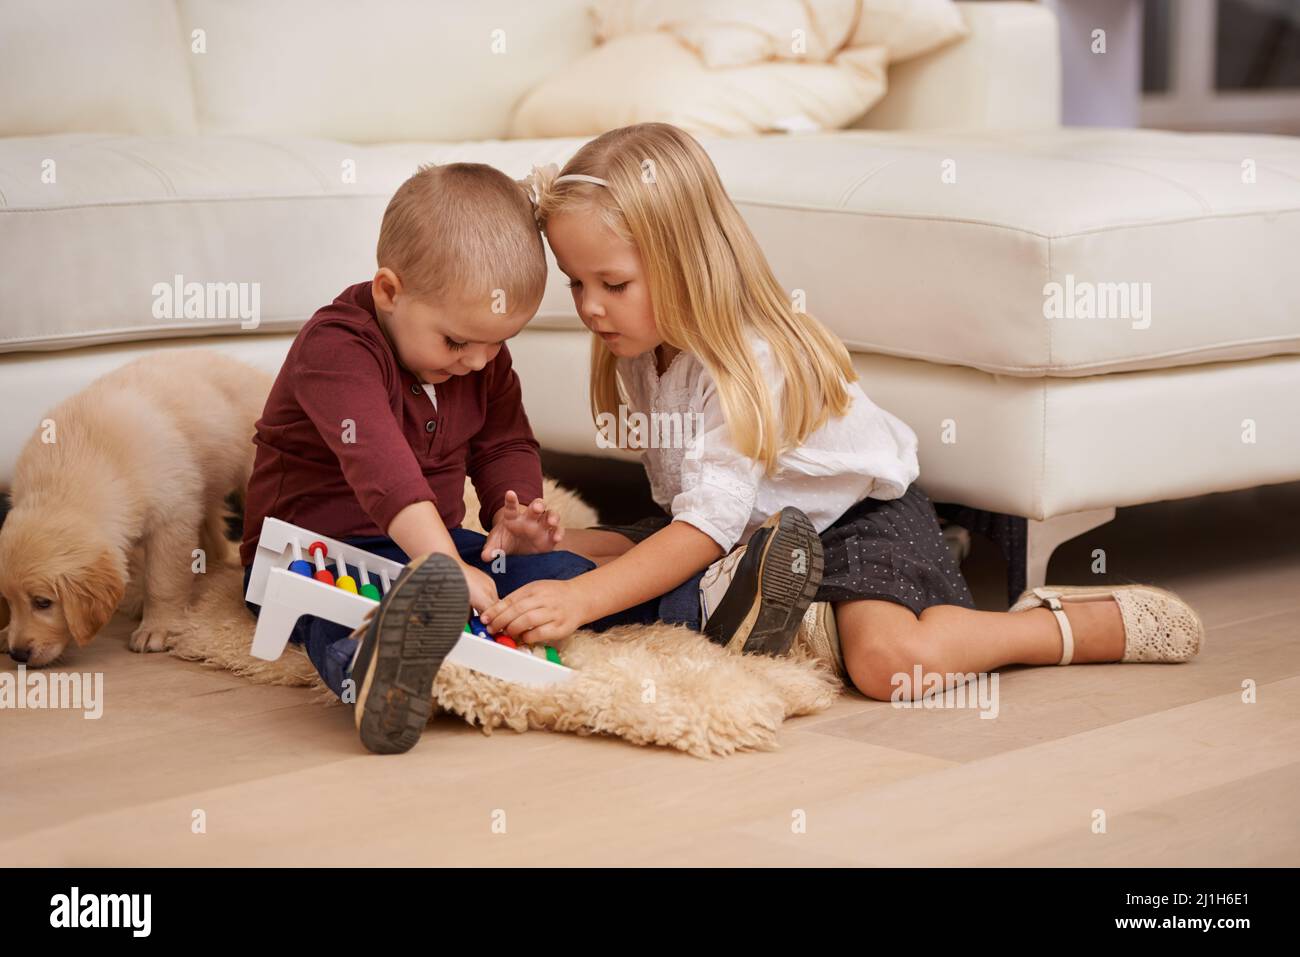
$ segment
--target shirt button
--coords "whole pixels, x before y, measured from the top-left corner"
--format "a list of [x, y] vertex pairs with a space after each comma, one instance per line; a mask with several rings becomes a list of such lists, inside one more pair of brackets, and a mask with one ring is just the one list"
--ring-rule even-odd
[[431, 419], [431, 420], [426, 421], [425, 426], [426, 432], [431, 434], [435, 432], [436, 428], [436, 421]]
[[420, 385], [413, 383], [410, 388], [411, 393], [418, 396], [421, 391]]

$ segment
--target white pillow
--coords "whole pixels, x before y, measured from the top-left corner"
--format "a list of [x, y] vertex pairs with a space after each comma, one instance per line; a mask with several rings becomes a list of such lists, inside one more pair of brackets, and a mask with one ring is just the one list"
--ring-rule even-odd
[[191, 133], [196, 128], [189, 64], [189, 47], [181, 32], [173, 0], [114, 0], [105, 3], [82, 0], [6, 0], [0, 4], [0, 136], [38, 135], [65, 132], [95, 132], [132, 134]]
[[841, 128], [859, 117], [884, 95], [887, 63], [884, 48], [857, 48], [826, 64], [772, 63], [721, 70], [705, 68], [699, 57], [666, 32], [626, 34], [606, 42], [542, 83], [523, 99], [511, 119], [510, 136], [517, 138], [585, 136], [640, 122], [658, 121], [671, 123], [697, 135], [737, 135]]
[[968, 31], [960, 9], [953, 0], [863, 0], [862, 14], [849, 41], [850, 45], [882, 45], [890, 51], [890, 63], [896, 63], [928, 52], [967, 35]]
[[706, 65], [719, 68], [776, 60], [827, 62], [846, 47], [883, 46], [888, 50], [890, 63], [902, 61], [929, 51], [967, 34], [960, 10], [951, 0], [730, 0], [595, 0], [592, 7], [599, 41], [633, 33], [660, 30], [672, 33], [697, 52]]

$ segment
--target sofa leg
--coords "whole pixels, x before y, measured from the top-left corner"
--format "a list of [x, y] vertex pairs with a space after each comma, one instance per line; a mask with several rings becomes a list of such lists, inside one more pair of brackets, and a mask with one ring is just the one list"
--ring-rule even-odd
[[[1025, 589], [1046, 585], [1046, 576], [1050, 557], [1059, 545], [1092, 529], [1109, 522], [1114, 519], [1116, 512], [1114, 506], [1056, 516], [1044, 521], [1027, 519], [1026, 552], [1025, 566], [1026, 572]], [[1013, 600], [1019, 596], [1018, 592], [1009, 597]]]

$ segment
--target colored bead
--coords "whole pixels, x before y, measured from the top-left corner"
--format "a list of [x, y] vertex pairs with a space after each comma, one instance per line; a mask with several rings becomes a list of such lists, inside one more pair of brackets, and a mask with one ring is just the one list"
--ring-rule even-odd
[[359, 594], [372, 600], [380, 600], [380, 594], [377, 588], [370, 583], [370, 578], [364, 558], [358, 558], [358, 573], [357, 580], [363, 583], [359, 588]]
[[335, 586], [352, 594], [359, 594], [355, 580], [350, 576], [345, 575], [337, 579]]
[[562, 665], [563, 663], [557, 650], [553, 647], [548, 645], [545, 649], [547, 660], [558, 665]]
[[511, 648], [516, 648], [518, 647], [515, 641], [506, 635], [500, 635], [495, 638], [495, 642]]
[[295, 539], [291, 539], [291, 546], [294, 557], [289, 566], [290, 571], [308, 577], [312, 577], [313, 571], [311, 563], [303, 559], [300, 543]]
[[321, 541], [316, 541], [309, 546], [308, 551], [315, 561], [316, 570], [313, 576], [316, 580], [328, 585], [334, 585], [334, 575], [325, 567], [325, 560], [327, 556], [326, 546]]

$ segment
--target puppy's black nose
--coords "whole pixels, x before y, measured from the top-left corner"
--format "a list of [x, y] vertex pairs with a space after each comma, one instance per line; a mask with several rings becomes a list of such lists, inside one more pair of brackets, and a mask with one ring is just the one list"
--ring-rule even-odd
[[29, 660], [30, 654], [28, 649], [10, 649], [9, 652], [10, 657], [15, 661], [23, 664]]

